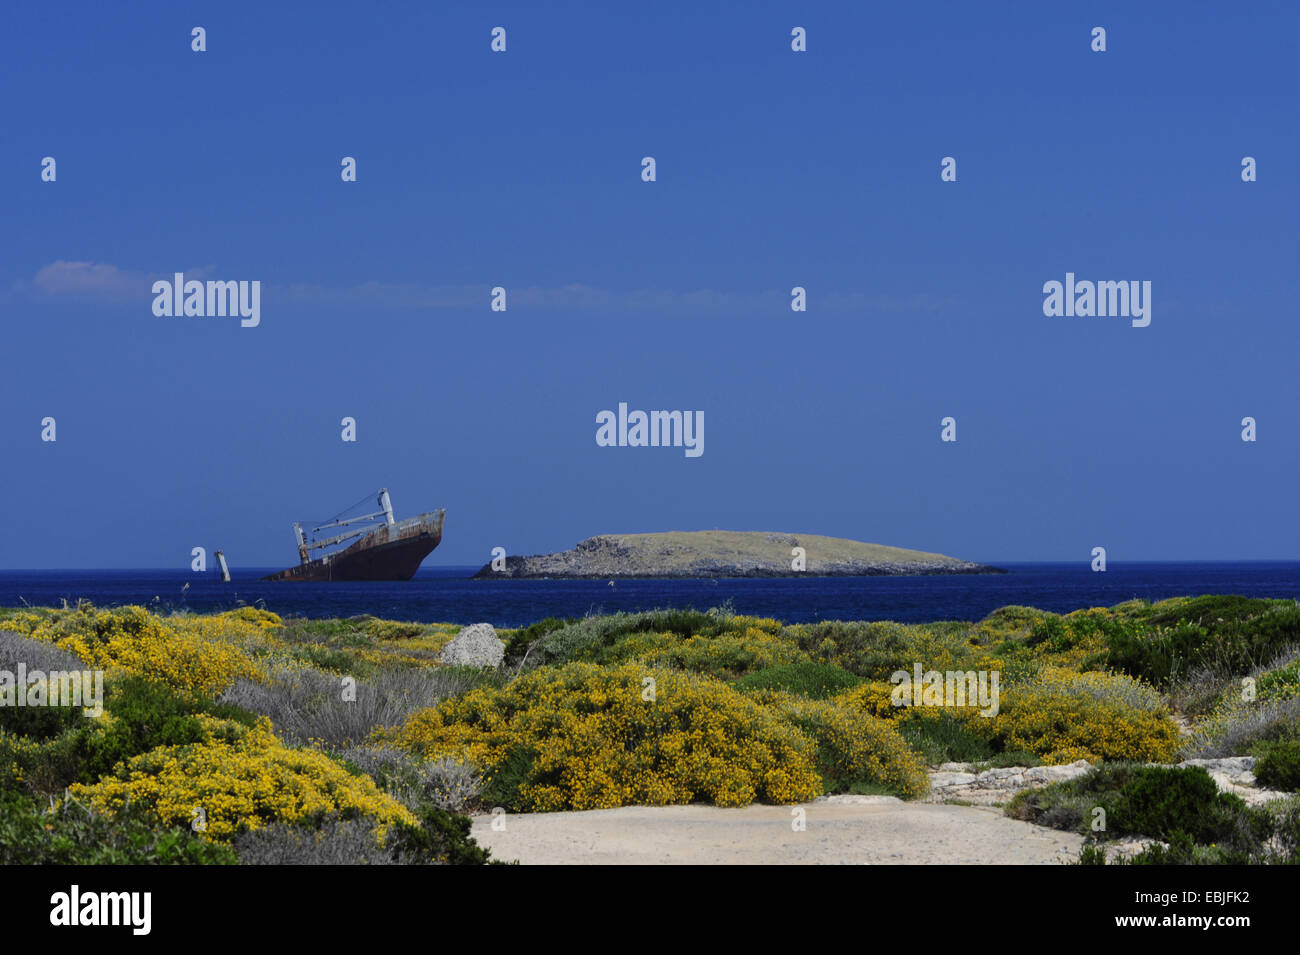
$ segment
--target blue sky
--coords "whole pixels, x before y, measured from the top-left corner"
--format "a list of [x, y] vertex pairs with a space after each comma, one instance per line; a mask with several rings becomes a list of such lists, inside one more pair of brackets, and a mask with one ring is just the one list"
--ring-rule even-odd
[[[388, 486], [400, 516], [445, 505], [447, 534], [428, 564], [482, 564], [498, 544], [512, 553], [552, 552], [598, 533], [713, 528], [819, 533], [936, 551], [976, 560], [1087, 560], [1097, 544], [1120, 560], [1297, 558], [1300, 393], [1296, 373], [1297, 76], [1293, 49], [1300, 13], [1294, 3], [1002, 4], [331, 4], [261, 4], [8, 4], [0, 20], [5, 116], [0, 138], [0, 345], [0, 488], [9, 516], [0, 568], [186, 567], [191, 546], [223, 547], [236, 566], [292, 564], [291, 519], [323, 519], [375, 488]], [[151, 281], [174, 274], [262, 283], [262, 322], [153, 316]], [[1042, 285], [1070, 271], [1082, 279], [1152, 281], [1152, 321], [1044, 317]], [[704, 411], [706, 450], [596, 447], [596, 414], [623, 401], [635, 408]], [[940, 418], [957, 419], [958, 442], [940, 443]], [[808, 52], [790, 51], [791, 27], [807, 28]], [[341, 417], [357, 418], [358, 442], [340, 441]], [[957, 158], [958, 182], [940, 182], [942, 157]], [[1241, 182], [1241, 157], [1257, 158], [1258, 182]], [[808, 289], [808, 312], [790, 312], [794, 285]], [[340, 181], [341, 157], [357, 158], [358, 181]], [[207, 53], [190, 51], [191, 27], [207, 29]], [[489, 310], [490, 289], [507, 288], [508, 311]], [[489, 50], [492, 27], [507, 28], [507, 52]], [[1107, 52], [1089, 50], [1092, 27], [1107, 28]], [[1244, 416], [1257, 418], [1259, 441], [1240, 441]], [[57, 442], [39, 440], [43, 417], [56, 417]], [[645, 155], [657, 158], [657, 182], [640, 181]], [[41, 182], [42, 157], [57, 159], [57, 181]]]

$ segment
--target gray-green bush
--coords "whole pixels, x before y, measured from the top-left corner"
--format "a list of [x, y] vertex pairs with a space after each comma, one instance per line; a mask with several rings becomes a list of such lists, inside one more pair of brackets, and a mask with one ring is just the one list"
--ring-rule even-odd
[[368, 679], [355, 681], [355, 699], [345, 699], [343, 678], [308, 669], [285, 669], [275, 673], [270, 684], [241, 679], [222, 695], [220, 700], [270, 717], [278, 734], [287, 741], [299, 744], [315, 742], [334, 747], [361, 744], [376, 727], [391, 727], [401, 724], [413, 713], [432, 706], [477, 684], [482, 677], [458, 668], [429, 668], [384, 669]]

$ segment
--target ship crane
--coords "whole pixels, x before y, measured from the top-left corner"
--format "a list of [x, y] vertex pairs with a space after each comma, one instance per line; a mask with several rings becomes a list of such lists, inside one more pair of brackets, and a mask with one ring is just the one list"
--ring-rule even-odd
[[[305, 564], [310, 560], [310, 552], [314, 550], [322, 550], [342, 542], [366, 534], [369, 528], [365, 527], [340, 534], [323, 540], [308, 542], [302, 528], [301, 522], [294, 522], [293, 527], [301, 562]], [[386, 488], [381, 488], [378, 493], [377, 502], [382, 510], [347, 519], [327, 522], [311, 529], [312, 536], [323, 530], [351, 525], [361, 522], [373, 522], [382, 517], [389, 526], [395, 523], [390, 497]]]

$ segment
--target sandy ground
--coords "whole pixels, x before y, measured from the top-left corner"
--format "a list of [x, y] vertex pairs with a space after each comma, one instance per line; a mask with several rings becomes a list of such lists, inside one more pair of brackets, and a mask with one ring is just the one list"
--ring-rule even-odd
[[493, 828], [491, 816], [475, 817], [472, 836], [498, 859], [529, 864], [1055, 864], [1076, 859], [1083, 837], [1005, 818], [997, 808], [907, 803], [888, 797], [845, 797], [818, 800], [806, 805], [806, 831], [792, 831], [792, 807], [757, 805], [732, 810], [706, 806], [637, 807], [581, 812], [505, 815], [503, 830]]

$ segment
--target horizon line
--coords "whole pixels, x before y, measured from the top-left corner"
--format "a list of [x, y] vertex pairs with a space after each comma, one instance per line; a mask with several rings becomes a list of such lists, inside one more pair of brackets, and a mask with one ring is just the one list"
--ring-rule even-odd
[[[50, 567], [0, 568], [0, 573], [38, 573], [49, 572], [72, 573], [103, 572], [154, 572], [190, 574], [202, 578], [218, 575], [215, 569], [201, 572], [189, 571], [174, 567], [121, 566], [117, 567]], [[1199, 558], [1177, 559], [1158, 558], [1154, 559], [1134, 558], [1119, 560], [1108, 559], [1107, 566], [1146, 564], [1273, 564], [1300, 563], [1300, 557], [1283, 558]], [[1061, 560], [1037, 560], [1016, 559], [1012, 560], [983, 560], [970, 562], [987, 566], [1020, 565], [1086, 566], [1091, 562], [1087, 559]], [[427, 570], [481, 569], [485, 563], [469, 564], [438, 564], [420, 567], [416, 573]], [[231, 570], [274, 572], [282, 568], [282, 564], [232, 566]], [[896, 575], [846, 575], [856, 576], [970, 576], [961, 574], [942, 574], [912, 575], [900, 574]], [[668, 579], [713, 579], [710, 577], [695, 578], [663, 578]], [[802, 576], [819, 577], [814, 573], [806, 573]], [[380, 583], [401, 581], [372, 581]], [[579, 578], [550, 578], [555, 579], [583, 579]], [[791, 574], [792, 579], [799, 575]]]

